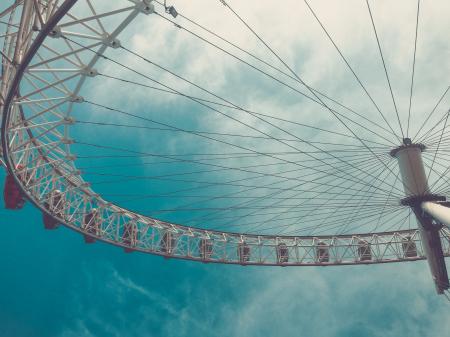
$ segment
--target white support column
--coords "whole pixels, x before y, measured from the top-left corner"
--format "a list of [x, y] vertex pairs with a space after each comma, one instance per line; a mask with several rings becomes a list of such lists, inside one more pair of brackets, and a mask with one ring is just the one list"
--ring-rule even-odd
[[421, 154], [425, 147], [420, 144], [412, 144], [410, 139], [404, 139], [404, 145], [390, 152], [392, 156], [397, 158], [404, 188], [406, 198], [411, 202], [409, 205], [413, 210], [416, 217], [423, 247], [436, 288], [437, 292], [441, 294], [450, 287], [442, 246], [439, 233], [439, 227], [433, 223], [432, 218], [439, 221], [444, 220], [450, 222], [450, 209], [446, 209], [442, 206], [424, 200], [431, 195], [423, 163]]
[[418, 145], [411, 145], [409, 146], [401, 147], [395, 152], [394, 156], [397, 158], [404, 188], [405, 196], [418, 196], [430, 193], [421, 154], [422, 148]]
[[432, 217], [440, 222], [450, 228], [450, 208], [448, 207], [443, 206], [437, 203], [431, 202], [423, 202], [421, 205], [422, 210], [424, 211]]

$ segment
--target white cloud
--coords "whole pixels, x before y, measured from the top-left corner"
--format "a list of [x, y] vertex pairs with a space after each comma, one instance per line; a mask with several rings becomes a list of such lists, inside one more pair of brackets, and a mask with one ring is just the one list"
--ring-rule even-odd
[[[274, 116], [350, 135], [345, 123], [357, 136], [386, 143], [386, 139], [379, 138], [375, 132], [394, 140], [380, 115], [353, 77], [328, 39], [303, 2], [288, 0], [281, 5], [265, 0], [256, 2], [230, 1], [231, 6], [252, 26], [305, 81], [356, 110], [363, 117], [358, 117], [336, 104], [328, 103], [340, 113], [341, 122], [329, 111], [246, 66], [168, 23], [156, 15], [140, 15], [120, 37], [123, 45], [176, 72], [241, 106]], [[262, 156], [257, 160], [240, 159], [226, 161], [224, 166], [238, 168], [248, 165], [261, 164], [250, 172], [240, 170], [220, 171], [197, 176], [199, 180], [229, 180], [246, 177], [255, 172], [274, 173], [263, 164], [279, 161], [281, 167], [300, 169], [288, 176], [293, 180], [300, 174], [316, 170], [308, 179], [313, 180], [324, 173], [318, 173], [322, 156], [337, 161], [327, 167], [331, 172], [328, 180], [342, 181], [339, 175], [352, 178], [345, 186], [359, 188], [364, 191], [351, 202], [357, 203], [368, 194], [363, 188], [375, 177], [382, 176], [380, 161], [367, 151], [363, 155], [353, 157], [352, 165], [342, 166], [341, 154], [325, 145], [316, 146], [273, 140], [269, 142], [245, 138], [226, 138], [227, 142], [239, 145], [233, 146], [182, 132], [166, 133], [137, 129], [116, 128], [113, 139], [123, 146], [151, 153], [213, 153], [250, 150], [261, 153], [269, 152], [298, 151], [295, 157]], [[275, 138], [300, 138], [304, 140], [363, 146], [357, 140], [329, 134], [270, 119], [274, 126], [249, 114], [231, 109], [217, 108], [228, 117], [182, 98], [97, 77], [88, 83], [83, 94], [96, 101], [137, 113], [180, 128], [249, 135], [269, 134]], [[394, 111], [365, 2], [357, 1], [340, 2], [310, 1], [312, 6], [389, 121], [392, 128], [398, 132], [397, 117]], [[423, 2], [419, 31], [414, 107], [411, 130], [416, 130], [447, 84], [446, 77], [449, 62], [446, 32], [450, 27], [444, 13], [448, 12], [448, 2], [441, 1], [432, 5]], [[395, 2], [371, 2], [374, 16], [397, 102], [400, 118], [405, 124], [407, 113], [414, 34], [416, 4], [410, 1]], [[197, 0], [189, 2], [177, 1], [171, 2], [179, 11], [282, 69], [289, 72], [231, 12], [218, 1]], [[118, 49], [108, 51], [108, 55], [141, 72], [189, 94], [219, 100], [163, 71]], [[99, 71], [153, 85], [149, 80], [103, 60], [98, 65]], [[106, 111], [96, 110], [88, 118], [109, 122], [154, 125]], [[227, 46], [233, 52], [306, 93], [305, 89], [295, 81], [277, 73], [266, 65], [262, 65], [243, 53]], [[176, 22], [223, 46], [227, 45], [178, 16]], [[87, 128], [78, 131], [75, 136], [86, 137], [93, 142], [101, 136]], [[393, 144], [376, 150], [383, 159], [392, 161], [387, 152], [400, 141], [395, 140]], [[301, 165], [282, 166], [289, 160], [311, 163], [311, 167], [300, 171]], [[395, 172], [382, 185], [385, 198], [395, 179]], [[155, 175], [155, 167], [151, 167], [142, 174]], [[301, 151], [317, 151], [320, 155], [300, 154]], [[375, 126], [362, 119], [366, 117], [380, 125]], [[450, 100], [449, 94], [441, 106], [446, 106]], [[399, 194], [391, 203], [395, 203], [403, 196]], [[436, 118], [441, 117], [443, 112], [439, 109]], [[361, 171], [366, 175], [359, 183]], [[392, 220], [385, 228], [395, 225]], [[374, 193], [370, 202], [376, 203]], [[155, 7], [162, 14], [161, 5]], [[121, 6], [114, 2], [108, 6]], [[365, 128], [354, 123], [362, 123]]]
[[[61, 337], [71, 337], [77, 333], [81, 336], [90, 336], [90, 332], [86, 327], [94, 322], [113, 335], [128, 337], [149, 334], [180, 337], [193, 335], [242, 337], [259, 336], [283, 336], [306, 335], [322, 337], [360, 336], [391, 337], [406, 335], [413, 337], [438, 337], [448, 328], [448, 304], [443, 296], [435, 295], [432, 282], [425, 262], [386, 265], [326, 268], [268, 268], [217, 266], [202, 269], [207, 273], [190, 279], [195, 279], [195, 284], [186, 284], [178, 279], [162, 279], [158, 283], [142, 281], [139, 285], [131, 276], [125, 276], [114, 267], [106, 265], [96, 267], [97, 280], [92, 291], [97, 294], [96, 302], [90, 302], [88, 307], [76, 305], [74, 328], [69, 328]], [[102, 311], [102, 300], [110, 303], [106, 311]], [[189, 267], [183, 270], [198, 273], [199, 269]], [[109, 285], [107, 293], [101, 290], [104, 283]], [[133, 272], [140, 280], [145, 275]], [[82, 278], [79, 282], [83, 284], [87, 281]]]

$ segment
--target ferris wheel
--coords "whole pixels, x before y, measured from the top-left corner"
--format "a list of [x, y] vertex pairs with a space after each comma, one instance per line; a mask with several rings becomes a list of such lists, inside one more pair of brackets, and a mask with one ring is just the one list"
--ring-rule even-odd
[[271, 8], [261, 2], [196, 1], [118, 0], [15, 0], [0, 15], [2, 47], [1, 58], [2, 163], [7, 171], [3, 195], [7, 209], [21, 209], [27, 201], [42, 211], [44, 227], [49, 230], [64, 225], [82, 234], [87, 244], [98, 240], [121, 247], [127, 252], [137, 251], [198, 262], [267, 266], [334, 266], [427, 260], [439, 295], [450, 288], [444, 257], [450, 256], [450, 170], [448, 117], [450, 112], [448, 4], [444, 0], [429, 4], [400, 0], [398, 9], [368, 0], [331, 4], [320, 1], [291, 2]]

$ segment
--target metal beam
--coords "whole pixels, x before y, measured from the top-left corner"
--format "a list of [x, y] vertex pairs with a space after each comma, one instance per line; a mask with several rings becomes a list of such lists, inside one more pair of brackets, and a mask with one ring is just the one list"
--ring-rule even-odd
[[423, 202], [421, 205], [422, 210], [444, 225], [450, 228], [450, 208], [442, 205], [442, 204], [431, 202]]
[[[422, 202], [433, 196], [430, 192], [426, 175], [422, 159], [422, 151], [426, 148], [421, 144], [412, 144], [410, 139], [405, 138], [403, 145], [392, 151], [391, 155], [397, 158], [404, 187], [406, 197], [412, 200], [410, 205], [417, 219], [419, 231], [421, 238], [422, 244], [438, 294], [443, 294], [445, 290], [450, 288], [449, 280], [441, 241], [439, 232], [442, 227], [439, 222], [439, 219], [429, 212], [426, 213], [424, 207], [429, 210], [430, 204], [436, 205], [428, 201]], [[433, 212], [442, 215], [446, 212]]]

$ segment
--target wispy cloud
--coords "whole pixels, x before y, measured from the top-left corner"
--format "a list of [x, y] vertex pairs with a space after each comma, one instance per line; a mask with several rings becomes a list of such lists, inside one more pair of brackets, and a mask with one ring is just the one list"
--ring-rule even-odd
[[[124, 336], [229, 336], [236, 337], [259, 336], [296, 336], [301, 335], [331, 337], [367, 336], [376, 337], [396, 337], [406, 335], [414, 337], [437, 337], [448, 329], [448, 304], [444, 298], [435, 295], [426, 264], [422, 262], [392, 265], [331, 268], [307, 268], [299, 269], [271, 268], [265, 269], [225, 266], [217, 268], [205, 269], [206, 273], [197, 275], [195, 284], [187, 285], [171, 279], [162, 280], [156, 289], [137, 282], [130, 276], [125, 276], [111, 265], [100, 267], [95, 284], [90, 291], [97, 295], [95, 300], [83, 305], [75, 305], [78, 311], [73, 313], [74, 323], [62, 333], [61, 337], [101, 335]], [[107, 308], [103, 307], [102, 301], [109, 303]], [[100, 290], [106, 283], [107, 291]], [[78, 281], [83, 284], [87, 279]], [[74, 296], [73, 301], [80, 301]]]

